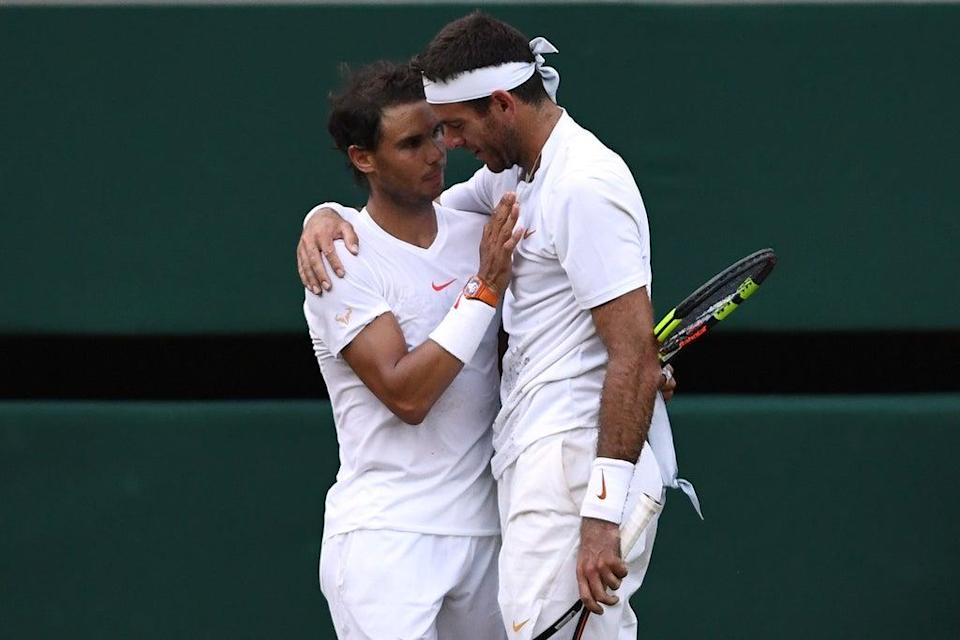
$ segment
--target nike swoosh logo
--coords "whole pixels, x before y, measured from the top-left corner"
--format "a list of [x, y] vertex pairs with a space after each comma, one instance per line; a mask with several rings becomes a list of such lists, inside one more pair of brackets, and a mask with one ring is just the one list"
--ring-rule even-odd
[[603, 470], [601, 469], [602, 488], [600, 494], [597, 494], [598, 499], [605, 500], [607, 493], [605, 483], [605, 476]]
[[523, 235], [523, 239], [526, 239], [533, 235], [536, 231], [536, 229], [532, 229], [525, 231]]
[[512, 625], [514, 632], [519, 632], [523, 627], [529, 620], [529, 618], [519, 623], [513, 622]]
[[441, 291], [456, 281], [456, 277], [446, 282], [441, 284], [431, 283], [433, 290], [438, 292]]

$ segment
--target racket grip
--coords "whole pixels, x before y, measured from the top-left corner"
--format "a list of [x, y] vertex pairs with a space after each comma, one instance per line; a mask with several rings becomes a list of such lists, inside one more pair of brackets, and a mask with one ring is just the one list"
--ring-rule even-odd
[[622, 525], [620, 537], [621, 543], [621, 558], [626, 558], [654, 517], [658, 515], [664, 506], [641, 492], [637, 504]]

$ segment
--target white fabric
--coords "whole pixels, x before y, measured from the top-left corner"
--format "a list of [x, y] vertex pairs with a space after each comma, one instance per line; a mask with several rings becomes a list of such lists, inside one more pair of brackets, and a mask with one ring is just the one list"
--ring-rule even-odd
[[316, 215], [321, 209], [328, 208], [332, 209], [342, 216], [343, 216], [344, 207], [338, 203], [332, 202], [324, 202], [313, 207], [305, 216], [302, 223], [302, 227], [305, 228], [314, 215]]
[[627, 497], [627, 492], [634, 474], [634, 464], [623, 460], [600, 457], [596, 457], [593, 462], [588, 487], [580, 511], [581, 516], [605, 520], [613, 523], [621, 524], [624, 513], [624, 507]]
[[436, 81], [423, 77], [424, 92], [427, 102], [431, 104], [445, 104], [468, 101], [488, 96], [497, 90], [510, 90], [519, 86], [529, 79], [536, 71], [540, 73], [545, 89], [551, 99], [556, 103], [556, 95], [559, 84], [559, 74], [554, 68], [545, 66], [545, 60], [542, 54], [558, 53], [557, 48], [541, 36], [530, 41], [531, 50], [535, 55], [535, 62], [511, 62], [465, 71], [445, 81]]
[[319, 569], [321, 590], [328, 602], [337, 637], [341, 640], [394, 640], [398, 638], [424, 640], [495, 640], [505, 638], [497, 600], [497, 575], [496, 571], [499, 537], [437, 536], [404, 532], [360, 530], [332, 537], [324, 542], [321, 551]]
[[466, 365], [419, 426], [406, 425], [379, 401], [339, 354], [375, 317], [392, 312], [401, 327], [409, 350], [424, 342], [454, 302], [466, 280], [477, 272], [479, 240], [487, 217], [436, 207], [438, 234], [431, 247], [424, 249], [398, 240], [376, 225], [367, 212], [343, 211], [354, 225], [362, 247], [361, 256], [353, 256], [339, 243], [338, 249], [347, 274], [320, 297], [307, 292], [304, 309], [316, 353], [331, 399], [340, 449], [340, 469], [326, 499], [324, 537], [357, 529], [390, 529], [434, 534], [487, 535], [498, 533], [494, 484], [488, 467], [491, 454], [490, 425], [497, 410], [497, 322], [491, 322], [475, 357]]
[[478, 348], [491, 322], [497, 315], [497, 309], [478, 299], [468, 299], [458, 295], [457, 300], [437, 327], [431, 332], [429, 337], [447, 351], [462, 362], [466, 363], [470, 362]]
[[[509, 346], [504, 359], [501, 392], [502, 407], [494, 426], [494, 476], [499, 476], [524, 448], [543, 437], [572, 428], [598, 424], [600, 396], [608, 355], [595, 330], [589, 309], [640, 287], [651, 288], [649, 225], [642, 199], [631, 172], [621, 158], [564, 112], [542, 150], [540, 166], [531, 183], [522, 181], [522, 169], [517, 166], [497, 174], [483, 166], [469, 181], [448, 188], [440, 198], [446, 207], [489, 213], [505, 192], [516, 191], [520, 212], [519, 225], [527, 229], [514, 257], [513, 278], [504, 298], [503, 324], [509, 335]], [[679, 479], [671, 429], [663, 400], [657, 395], [648, 439], [657, 457], [665, 485], [686, 491], [700, 511], [690, 484]]]
[[[579, 597], [576, 576], [576, 563], [581, 519], [579, 508], [588, 486], [592, 459], [596, 449], [596, 428], [580, 428], [540, 439], [521, 454], [503, 473], [498, 484], [499, 504], [503, 530], [503, 540], [499, 563], [500, 579], [499, 602], [511, 640], [522, 640], [534, 637], [558, 619]], [[618, 591], [620, 604], [606, 609], [603, 616], [592, 616], [583, 638], [615, 638], [636, 640], [636, 618], [628, 605], [629, 597], [639, 589], [649, 563], [657, 526], [658, 513], [625, 559], [629, 573]], [[628, 512], [635, 507], [642, 493], [663, 502], [663, 490], [656, 461], [649, 445], [645, 445], [630, 486], [626, 508]], [[557, 638], [569, 638], [576, 623], [574, 619]], [[517, 633], [512, 632], [517, 625], [522, 625]]]

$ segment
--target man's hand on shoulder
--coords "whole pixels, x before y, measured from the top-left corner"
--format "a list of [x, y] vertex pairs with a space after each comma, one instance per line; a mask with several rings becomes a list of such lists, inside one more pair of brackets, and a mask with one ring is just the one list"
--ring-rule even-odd
[[334, 244], [334, 240], [343, 240], [348, 250], [355, 255], [359, 252], [359, 241], [352, 225], [341, 217], [334, 208], [320, 207], [311, 211], [305, 224], [296, 251], [298, 272], [303, 286], [318, 296], [333, 287], [324, 262], [324, 258], [336, 275], [342, 278], [345, 274], [342, 262], [338, 256]]

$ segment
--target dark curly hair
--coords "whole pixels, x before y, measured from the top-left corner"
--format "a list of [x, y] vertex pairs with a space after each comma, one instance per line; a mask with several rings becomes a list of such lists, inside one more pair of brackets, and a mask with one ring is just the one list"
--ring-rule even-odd
[[[421, 53], [414, 59], [414, 64], [428, 79], [436, 81], [446, 81], [466, 71], [511, 62], [533, 62], [535, 57], [530, 48], [529, 38], [515, 28], [480, 11], [476, 11], [444, 26]], [[531, 104], [539, 104], [548, 98], [539, 74], [535, 73], [532, 77], [509, 92], [524, 102]], [[481, 98], [468, 103], [480, 114], [486, 113], [489, 108], [489, 98]]]
[[[380, 142], [382, 111], [392, 106], [425, 100], [420, 72], [409, 63], [397, 63], [386, 61], [377, 61], [353, 71], [346, 64], [340, 68], [346, 82], [340, 90], [329, 95], [330, 112], [327, 127], [337, 149], [346, 154], [350, 146], [354, 145], [364, 149], [375, 150]], [[358, 183], [366, 185], [366, 176], [355, 168], [348, 158], [348, 163]]]

